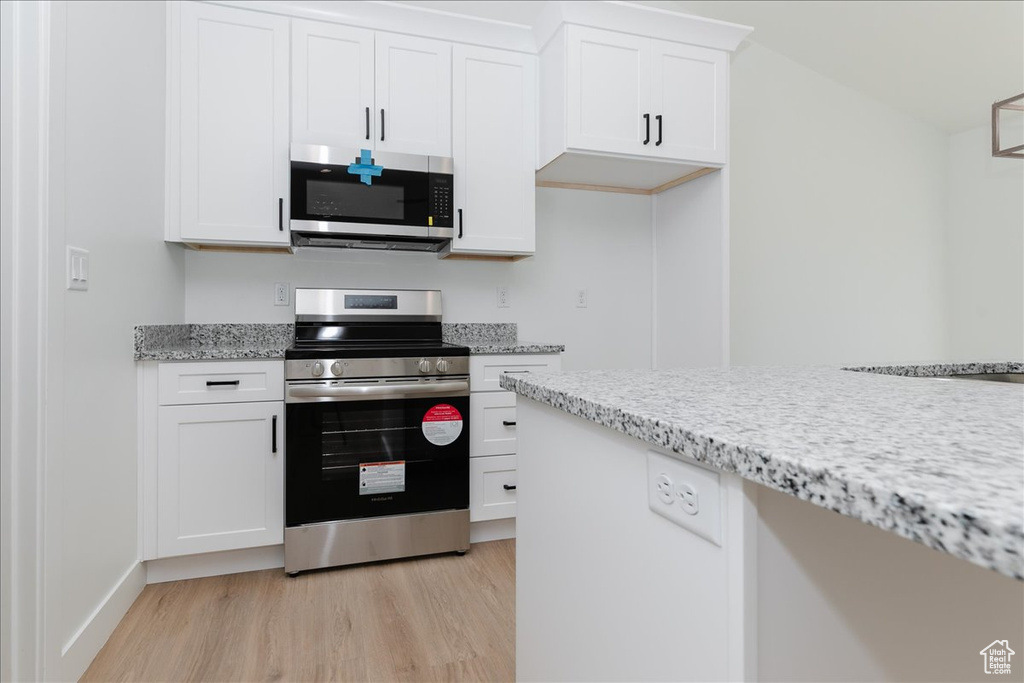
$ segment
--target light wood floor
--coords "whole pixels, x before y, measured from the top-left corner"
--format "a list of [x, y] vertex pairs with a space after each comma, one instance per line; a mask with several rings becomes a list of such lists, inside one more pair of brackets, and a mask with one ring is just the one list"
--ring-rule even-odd
[[307, 573], [291, 579], [279, 569], [147, 586], [83, 677], [83, 681], [506, 681], [514, 680], [515, 550], [514, 539], [474, 545], [464, 557], [448, 555]]

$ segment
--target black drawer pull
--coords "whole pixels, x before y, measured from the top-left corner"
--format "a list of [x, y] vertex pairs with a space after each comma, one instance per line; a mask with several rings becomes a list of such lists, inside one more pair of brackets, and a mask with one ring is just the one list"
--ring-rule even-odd
[[516, 426], [518, 422], [514, 421], [503, 420], [502, 424], [505, 426]]
[[205, 385], [209, 387], [216, 386], [237, 386], [240, 384], [240, 380], [236, 380], [214, 381], [207, 380]]
[[509, 491], [516, 490], [517, 486], [516, 485], [512, 485], [504, 484], [503, 486], [504, 490]]
[[504, 374], [528, 374], [531, 372], [528, 370], [520, 370], [518, 371], [506, 370], [505, 369]]
[[278, 452], [277, 439], [277, 426], [278, 416], [273, 414], [272, 421], [272, 453], [276, 454]]

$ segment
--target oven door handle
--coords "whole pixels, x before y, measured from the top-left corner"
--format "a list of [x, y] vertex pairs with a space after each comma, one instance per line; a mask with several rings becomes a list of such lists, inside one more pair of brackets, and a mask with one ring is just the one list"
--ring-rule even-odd
[[321, 401], [384, 400], [442, 394], [453, 396], [469, 395], [469, 381], [460, 381], [443, 381], [427, 383], [395, 383], [380, 385], [316, 386], [296, 386], [288, 387], [287, 398], [288, 402]]

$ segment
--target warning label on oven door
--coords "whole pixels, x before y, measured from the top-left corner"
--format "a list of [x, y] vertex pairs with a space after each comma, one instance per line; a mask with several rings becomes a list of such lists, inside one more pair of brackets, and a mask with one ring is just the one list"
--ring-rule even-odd
[[463, 419], [461, 413], [454, 406], [447, 404], [438, 404], [429, 409], [423, 418], [422, 431], [425, 438], [433, 445], [444, 446], [451, 444], [459, 437], [463, 429]]
[[359, 495], [372, 495], [386, 493], [405, 492], [405, 461], [393, 461], [391, 462], [363, 463], [359, 464]]

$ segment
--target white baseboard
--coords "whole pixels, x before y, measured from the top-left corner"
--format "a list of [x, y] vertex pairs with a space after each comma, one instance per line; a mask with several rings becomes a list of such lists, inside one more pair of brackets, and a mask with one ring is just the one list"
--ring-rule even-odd
[[61, 655], [61, 680], [79, 680], [123, 617], [146, 585], [146, 570], [142, 563], [136, 562], [121, 578], [64, 646]]
[[206, 577], [284, 567], [284, 545], [262, 547], [152, 560], [145, 563], [147, 572], [146, 583], [159, 583], [171, 581]]
[[506, 539], [514, 539], [516, 536], [516, 522], [515, 518], [507, 518], [505, 519], [493, 520], [471, 523], [470, 528], [470, 543], [476, 543]]

